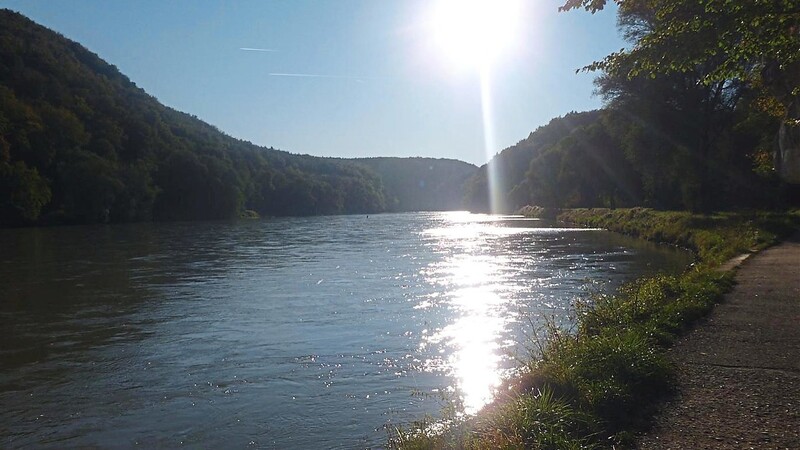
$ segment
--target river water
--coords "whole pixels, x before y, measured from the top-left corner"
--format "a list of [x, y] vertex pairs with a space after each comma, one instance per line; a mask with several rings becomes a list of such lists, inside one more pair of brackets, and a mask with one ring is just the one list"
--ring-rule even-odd
[[0, 243], [0, 447], [166, 447], [353, 448], [380, 447], [386, 440], [385, 426], [405, 423], [441, 409], [441, 394], [461, 400], [468, 414], [489, 400], [493, 387], [514, 368], [533, 326], [548, 318], [568, 324], [572, 301], [589, 291], [607, 289], [641, 274], [681, 271], [691, 260], [687, 253], [648, 244], [603, 231], [560, 228], [537, 220], [458, 213], [419, 213], [279, 219], [222, 223], [183, 223], [3, 230]]

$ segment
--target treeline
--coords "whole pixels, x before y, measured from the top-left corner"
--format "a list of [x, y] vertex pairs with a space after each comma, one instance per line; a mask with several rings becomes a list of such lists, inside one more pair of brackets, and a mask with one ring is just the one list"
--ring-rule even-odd
[[370, 169], [338, 160], [295, 155], [234, 139], [194, 117], [163, 106], [117, 70], [80, 45], [13, 12], [0, 9], [0, 224], [7, 225], [209, 219], [232, 218], [247, 208], [266, 215], [297, 215], [377, 212], [387, 209], [383, 186], [379, 177]]
[[477, 171], [477, 167], [468, 163], [452, 159], [376, 157], [346, 160], [374, 171], [381, 178], [385, 191], [387, 211], [419, 211], [456, 210], [464, 208], [464, 191], [466, 181]]
[[[637, 206], [702, 211], [733, 208], [778, 206], [789, 198], [777, 175], [772, 157], [781, 142], [782, 172], [794, 167], [785, 156], [800, 122], [787, 119], [798, 103], [796, 94], [777, 95], [775, 85], [800, 86], [800, 72], [762, 63], [761, 77], [720, 76], [719, 63], [713, 56], [663, 72], [642, 70], [636, 52], [616, 54], [591, 68], [602, 69], [596, 88], [607, 104], [604, 110], [571, 114], [555, 119], [479, 168], [458, 161], [423, 158], [375, 158], [352, 160], [295, 155], [232, 138], [196, 118], [163, 106], [118, 71], [85, 48], [13, 12], [0, 9], [0, 225], [118, 222], [157, 220], [225, 219], [251, 209], [262, 215], [301, 215], [456, 209], [509, 212], [527, 204], [554, 207]], [[662, 23], [668, 15], [646, 2], [626, 2], [619, 8], [619, 28], [635, 49], [656, 30], [672, 28]], [[785, 67], [800, 68], [791, 57]]]
[[[570, 113], [563, 117], [552, 119], [547, 125], [540, 127], [519, 143], [502, 151], [483, 166], [465, 183], [465, 205], [472, 211], [490, 211], [493, 207], [496, 212], [509, 212], [530, 203], [531, 194], [527, 179], [527, 175], [531, 161], [569, 135], [576, 129], [595, 122], [600, 114], [597, 110], [592, 112]], [[491, 174], [493, 187], [489, 186], [489, 174]], [[494, 199], [490, 199], [490, 190], [495, 192]]]
[[[787, 186], [782, 186], [774, 168], [773, 155], [778, 147], [778, 134], [783, 113], [757, 83], [744, 82], [737, 78], [708, 78], [715, 67], [713, 57], [706, 63], [667, 73], [636, 72], [636, 58], [617, 56], [612, 70], [607, 68], [596, 81], [597, 92], [606, 101], [606, 108], [597, 112], [571, 114], [553, 121], [533, 133], [525, 140], [499, 154], [469, 182], [468, 203], [471, 209], [488, 210], [487, 172], [497, 174], [499, 211], [512, 211], [527, 204], [549, 207], [598, 207], [647, 206], [664, 209], [683, 209], [698, 211], [756, 207], [767, 208], [781, 206], [787, 199]], [[658, 25], [660, 17], [643, 2], [620, 9], [618, 22], [621, 32], [634, 44]]]

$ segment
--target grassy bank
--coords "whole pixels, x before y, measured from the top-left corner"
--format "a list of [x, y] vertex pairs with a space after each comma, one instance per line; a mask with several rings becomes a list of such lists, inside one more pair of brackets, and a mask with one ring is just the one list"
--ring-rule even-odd
[[789, 213], [760, 212], [744, 213], [733, 213], [727, 212], [708, 215], [693, 214], [688, 212], [670, 212], [641, 208], [630, 209], [575, 209], [562, 211], [558, 216], [559, 221], [590, 227], [598, 227], [656, 242], [675, 245], [687, 248], [695, 252], [700, 262], [708, 267], [718, 265], [740, 254], [759, 250], [773, 244], [800, 226], [800, 211]]
[[771, 245], [800, 226], [800, 213], [782, 214], [772, 213], [696, 215], [682, 212], [658, 212], [648, 209], [636, 208], [621, 210], [588, 209], [563, 211], [559, 216], [560, 220], [584, 226], [601, 227], [650, 240], [690, 248], [697, 256], [699, 262], [680, 275], [643, 278], [628, 284], [612, 295], [598, 295], [576, 306], [577, 320], [575, 331], [568, 333], [551, 326], [539, 341], [532, 343], [532, 354], [521, 376], [508, 382], [495, 401], [474, 417], [446, 416], [448, 426], [432, 427], [423, 422], [395, 433], [390, 444], [401, 448], [531, 448], [552, 449], [630, 447], [636, 433], [646, 428], [655, 409], [672, 391], [674, 370], [665, 355], [665, 350], [700, 318], [706, 315], [732, 285], [732, 274], [716, 270], [719, 264], [734, 256]]

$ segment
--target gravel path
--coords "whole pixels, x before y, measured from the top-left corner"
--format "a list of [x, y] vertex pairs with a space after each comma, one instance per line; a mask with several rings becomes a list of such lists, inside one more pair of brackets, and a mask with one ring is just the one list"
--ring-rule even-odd
[[678, 396], [660, 414], [652, 431], [640, 439], [639, 447], [643, 449], [800, 449], [800, 234], [743, 262], [736, 275], [737, 285], [715, 309], [708, 320], [670, 350], [679, 368]]

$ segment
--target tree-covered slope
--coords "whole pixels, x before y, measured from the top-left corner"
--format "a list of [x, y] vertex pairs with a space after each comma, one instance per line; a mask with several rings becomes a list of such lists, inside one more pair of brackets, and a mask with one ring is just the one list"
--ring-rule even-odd
[[[704, 212], [729, 209], [780, 207], [793, 201], [793, 187], [781, 184], [772, 156], [784, 151], [775, 137], [779, 129], [786, 129], [786, 112], [775, 102], [776, 98], [758, 83], [729, 74], [729, 78], [712, 75], [721, 63], [720, 56], [709, 55], [701, 63], [665, 73], [642, 73], [635, 68], [642, 62], [640, 57], [615, 55], [613, 67], [606, 66], [603, 74], [596, 79], [597, 92], [606, 101], [606, 107], [593, 122], [583, 125], [550, 147], [542, 150], [529, 164], [527, 175], [527, 199], [530, 204], [557, 207], [588, 207], [647, 206], [665, 209], [685, 209]], [[676, 22], [666, 11], [658, 10], [657, 5], [638, 2], [625, 2], [618, 11], [619, 31], [637, 50], [653, 31]], [[718, 18], [719, 10], [707, 9], [709, 17]], [[694, 5], [693, 17], [702, 13]], [[777, 167], [787, 159], [776, 158]], [[686, 48], [672, 45], [669, 50]]]
[[194, 117], [163, 106], [109, 64], [85, 48], [15, 12], [0, 9], [0, 224], [79, 223], [232, 218], [247, 208], [269, 215], [290, 215], [377, 212], [386, 208], [380, 177], [368, 169], [339, 160], [296, 155], [260, 147], [225, 135], [214, 127]]
[[489, 183], [488, 174], [493, 173], [495, 187], [499, 192], [500, 205], [494, 205], [497, 212], [509, 212], [529, 203], [529, 192], [527, 174], [531, 162], [544, 150], [554, 145], [578, 128], [596, 121], [599, 115], [599, 110], [590, 112], [570, 113], [562, 117], [552, 119], [548, 124], [538, 128], [525, 139], [495, 155], [488, 163], [482, 166], [466, 184], [465, 201], [467, 207], [474, 211], [489, 211]]
[[[766, 2], [759, 6], [725, 2], [644, 2], [619, 0], [618, 23], [620, 34], [630, 43], [629, 47], [587, 67], [602, 72], [595, 81], [598, 93], [605, 101], [605, 108], [599, 112], [570, 114], [536, 130], [527, 139], [497, 155], [469, 184], [468, 196], [471, 209], [488, 209], [488, 175], [493, 175], [494, 207], [500, 211], [511, 211], [525, 204], [556, 207], [640, 206], [708, 212], [723, 209], [779, 207], [800, 201], [800, 187], [793, 181], [798, 173], [799, 98], [794, 87], [800, 86], [800, 53], [797, 49], [797, 8], [790, 2]], [[603, 9], [604, 0], [570, 0], [564, 5], [568, 9], [583, 6], [591, 10]], [[769, 10], [774, 14], [758, 22], [751, 19]]]
[[374, 171], [381, 179], [384, 185], [387, 211], [427, 211], [464, 209], [463, 199], [465, 183], [478, 169], [475, 165], [453, 159], [379, 157], [348, 160]]
[[487, 173], [495, 175], [494, 188], [498, 190], [495, 205], [495, 212], [512, 212], [527, 204], [554, 208], [647, 206], [662, 209], [714, 210], [779, 207], [785, 199], [770, 164], [769, 153], [777, 121], [756, 108], [750, 92], [744, 89], [736, 95], [736, 106], [711, 110], [702, 102], [695, 102], [709, 88], [692, 81], [690, 73], [674, 79], [644, 80], [612, 80], [602, 77], [598, 82], [600, 92], [605, 93], [613, 89], [613, 99], [604, 110], [581, 113], [571, 113], [535, 130], [527, 139], [499, 153], [467, 182], [467, 208], [486, 212], [489, 208], [489, 185]]

